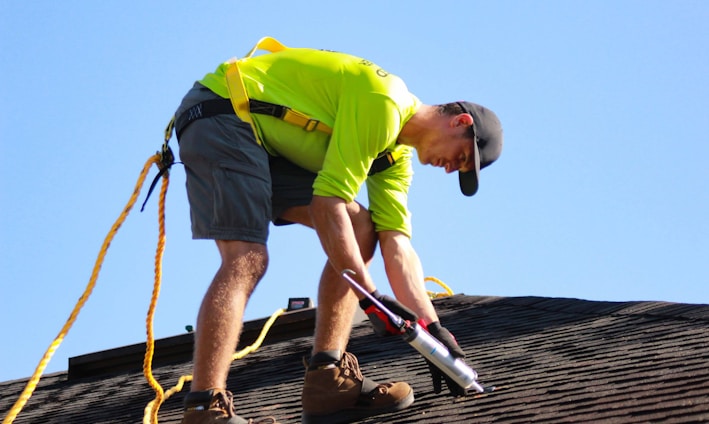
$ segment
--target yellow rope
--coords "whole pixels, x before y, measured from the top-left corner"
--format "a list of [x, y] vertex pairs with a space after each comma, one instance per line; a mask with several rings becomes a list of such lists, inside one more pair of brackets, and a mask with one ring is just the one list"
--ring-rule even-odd
[[[159, 201], [159, 234], [155, 260], [155, 270], [154, 287], [150, 305], [146, 319], [146, 330], [147, 334], [146, 349], [143, 366], [143, 373], [148, 383], [156, 393], [155, 399], [148, 403], [144, 411], [143, 424], [157, 424], [159, 409], [163, 402], [175, 393], [181, 391], [185, 382], [192, 381], [192, 375], [181, 376], [175, 386], [166, 392], [154, 377], [152, 371], [152, 361], [154, 354], [154, 342], [153, 325], [155, 310], [160, 291], [162, 275], [162, 261], [165, 245], [165, 202], [169, 179], [167, 172], [163, 177]], [[253, 344], [234, 354], [232, 360], [240, 359], [259, 348], [277, 317], [284, 313], [285, 309], [278, 309], [265, 324], [258, 338]]]
[[265, 323], [259, 336], [252, 345], [248, 346], [240, 351], [236, 352], [232, 357], [232, 361], [233, 360], [241, 359], [250, 353], [258, 349], [261, 345], [267, 333], [277, 318], [285, 312], [285, 309], [279, 309], [273, 313], [267, 322]]
[[142, 170], [131, 197], [118, 218], [114, 223], [104, 241], [93, 269], [92, 274], [86, 288], [72, 311], [69, 317], [57, 336], [46, 351], [28, 382], [25, 388], [1, 424], [11, 424], [26, 404], [29, 399], [32, 395], [39, 381], [41, 376], [52, 357], [78, 316], [81, 309], [87, 301], [93, 290], [106, 254], [108, 248], [118, 230], [125, 220], [128, 214], [134, 205], [139, 195], [140, 191], [151, 165], [160, 161], [160, 155], [156, 154], [148, 159]]
[[[158, 424], [157, 414], [161, 404], [174, 394], [181, 391], [184, 387], [184, 383], [188, 382], [192, 380], [192, 375], [184, 375], [179, 378], [178, 382], [174, 387], [163, 393], [162, 390], [157, 394], [155, 399], [148, 403], [144, 411], [143, 424]], [[261, 345], [271, 327], [277, 318], [285, 312], [285, 309], [279, 309], [274, 312], [264, 325], [260, 333], [259, 337], [255, 340], [253, 344], [237, 352], [232, 356], [232, 360], [241, 359], [250, 353], [257, 350]]]
[[[185, 383], [192, 380], [192, 375], [182, 375], [179, 379], [177, 384], [172, 388], [166, 392], [164, 392], [164, 396], [159, 395], [146, 406], [143, 423], [146, 424], [157, 424], [157, 413], [161, 404], [175, 393], [180, 392], [183, 388]], [[243, 358], [250, 353], [257, 350], [261, 345], [271, 327], [277, 318], [286, 311], [283, 309], [279, 309], [273, 313], [264, 325], [260, 334], [253, 344], [235, 353], [232, 357], [232, 361]], [[440, 280], [434, 277], [426, 277], [424, 282], [434, 282], [444, 289], [446, 293], [437, 293], [430, 291], [426, 291], [432, 299], [452, 296], [454, 293], [450, 287]]]
[[430, 276], [424, 279], [425, 282], [433, 282], [437, 284], [445, 290], [445, 293], [438, 293], [431, 291], [426, 291], [431, 299], [435, 299], [450, 296], [452, 296], [454, 293], [450, 287], [440, 280], [434, 277]]
[[[42, 374], [57, 349], [76, 320], [80, 311], [90, 296], [94, 288], [108, 249], [113, 239], [137, 200], [146, 177], [152, 164], [161, 165], [161, 155], [157, 153], [149, 158], [142, 170], [130, 199], [105, 238], [94, 267], [88, 284], [61, 330], [43, 356], [20, 396], [3, 420], [1, 424], [12, 424], [32, 395], [38, 384]], [[158, 423], [158, 411], [161, 404], [173, 394], [182, 390], [184, 383], [192, 380], [192, 375], [182, 376], [173, 388], [165, 392], [152, 373], [152, 361], [154, 354], [154, 336], [153, 325], [155, 310], [160, 290], [162, 275], [162, 262], [165, 246], [165, 202], [169, 181], [168, 174], [164, 173], [159, 202], [159, 234], [155, 258], [155, 270], [154, 287], [146, 320], [146, 330], [147, 334], [146, 349], [143, 366], [143, 373], [148, 383], [156, 393], [156, 398], [145, 407], [144, 423]], [[285, 310], [280, 308], [271, 317], [264, 326], [258, 338], [253, 344], [234, 354], [232, 360], [240, 359], [259, 348], [273, 323]]]
[[[161, 163], [161, 156], [159, 153], [150, 157], [144, 166], [129, 201], [105, 238], [92, 272], [88, 285], [72, 311], [66, 322], [43, 356], [22, 393], [1, 424], [11, 424], [26, 404], [36, 388], [42, 373], [78, 316], [79, 312], [90, 296], [94, 288], [107, 251], [119, 228], [124, 222], [137, 199], [151, 165]], [[166, 392], [154, 377], [152, 371], [152, 361], [154, 354], [154, 338], [153, 325], [155, 310], [160, 290], [162, 275], [162, 262], [165, 246], [165, 201], [169, 181], [168, 174], [164, 173], [159, 202], [159, 234], [155, 258], [155, 270], [154, 287], [146, 320], [146, 330], [147, 334], [146, 349], [143, 366], [143, 373], [148, 383], [156, 393], [155, 399], [146, 405], [143, 424], [158, 424], [158, 412], [162, 403], [175, 393], [181, 391], [185, 382], [192, 381], [192, 375], [181, 376], [175, 386]], [[259, 348], [275, 320], [286, 311], [279, 308], [269, 319], [265, 324], [259, 336], [253, 344], [237, 352], [232, 356], [232, 360], [240, 359]], [[446, 293], [427, 292], [432, 299], [453, 295], [452, 290], [446, 284], [434, 277], [426, 277], [424, 281], [432, 281], [443, 287]]]
[[[162, 272], [162, 260], [165, 247], [165, 202], [167, 190], [169, 182], [168, 173], [164, 173], [159, 199], [159, 234], [155, 258], [155, 266], [154, 287], [148, 312], [146, 319], [146, 351], [143, 366], [143, 373], [148, 383], [156, 393], [155, 402], [159, 405], [164, 399], [164, 393], [163, 389], [159, 383], [154, 377], [152, 371], [152, 360], [154, 353], [154, 338], [153, 325], [155, 310], [161, 286]], [[157, 423], [157, 415], [158, 409], [156, 408], [152, 413], [150, 417], [151, 422]]]

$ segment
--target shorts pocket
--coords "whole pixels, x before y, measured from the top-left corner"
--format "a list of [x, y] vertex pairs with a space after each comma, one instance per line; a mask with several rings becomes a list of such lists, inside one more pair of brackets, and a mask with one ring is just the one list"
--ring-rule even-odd
[[213, 188], [213, 216], [212, 223], [213, 229], [222, 232], [237, 233], [249, 237], [264, 236], [264, 241], [267, 234], [271, 213], [271, 183], [267, 170], [265, 176], [258, 168], [242, 164], [238, 166], [231, 165], [227, 166], [221, 164], [212, 171], [214, 181]]

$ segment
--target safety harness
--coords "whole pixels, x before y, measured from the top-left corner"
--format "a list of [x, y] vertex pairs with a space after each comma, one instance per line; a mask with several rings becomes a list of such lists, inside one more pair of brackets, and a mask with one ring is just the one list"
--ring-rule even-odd
[[[230, 99], [217, 99], [203, 102], [189, 109], [176, 119], [175, 127], [178, 140], [180, 135], [189, 124], [195, 120], [222, 114], [228, 114], [235, 113], [241, 120], [250, 124], [258, 142], [262, 144], [250, 114], [259, 114], [271, 116], [301, 128], [306, 132], [318, 131], [331, 135], [333, 130], [326, 124], [303, 113], [286, 106], [249, 98], [244, 86], [239, 65], [253, 56], [256, 51], [262, 50], [273, 53], [289, 49], [273, 37], [263, 37], [256, 44], [242, 59], [230, 59], [226, 74], [226, 80]], [[383, 171], [393, 165], [400, 156], [400, 152], [385, 151], [378, 155], [371, 167], [368, 175]]]
[[[230, 59], [226, 74], [226, 80], [230, 99], [222, 98], [204, 101], [191, 107], [178, 116], [173, 116], [165, 131], [165, 138], [161, 153], [160, 171], [152, 183], [146, 197], [146, 202], [157, 182], [162, 175], [168, 172], [170, 167], [174, 164], [174, 156], [168, 144], [174, 130], [178, 140], [186, 128], [192, 123], [197, 120], [224, 114], [235, 114], [243, 121], [249, 123], [256, 139], [259, 144], [263, 144], [252, 118], [251, 114], [258, 114], [271, 116], [301, 128], [306, 132], [319, 131], [328, 135], [332, 135], [332, 128], [320, 121], [289, 107], [255, 99], [248, 98], [241, 75], [239, 64], [251, 58], [256, 51], [263, 50], [273, 53], [288, 49], [283, 44], [271, 37], [263, 37], [242, 59]], [[381, 152], [374, 160], [368, 172], [369, 177], [394, 165], [403, 152], [399, 150]]]

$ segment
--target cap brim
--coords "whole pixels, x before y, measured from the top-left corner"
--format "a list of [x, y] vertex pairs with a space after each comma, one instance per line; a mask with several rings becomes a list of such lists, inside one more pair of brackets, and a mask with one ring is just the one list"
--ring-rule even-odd
[[480, 155], [477, 143], [473, 143], [474, 147], [473, 151], [474, 153], [474, 169], [466, 172], [459, 172], [459, 183], [462, 194], [466, 196], [473, 196], [477, 192], [479, 184], [480, 160]]

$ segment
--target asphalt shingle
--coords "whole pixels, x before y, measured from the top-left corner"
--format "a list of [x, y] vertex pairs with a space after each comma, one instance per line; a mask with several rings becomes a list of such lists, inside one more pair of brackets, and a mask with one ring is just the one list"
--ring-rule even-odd
[[[348, 350], [356, 354], [365, 375], [375, 380], [406, 380], [416, 391], [416, 402], [406, 410], [364, 421], [368, 423], [478, 423], [583, 422], [641, 423], [654, 422], [681, 423], [709, 422], [709, 305], [674, 304], [665, 302], [596, 302], [573, 299], [527, 297], [507, 298], [457, 295], [434, 301], [443, 324], [454, 333], [483, 384], [499, 387], [494, 393], [455, 399], [433, 393], [426, 364], [416, 351], [399, 339], [375, 337], [367, 322], [355, 325]], [[119, 371], [93, 366], [83, 376], [64, 372], [45, 376], [15, 423], [142, 423], [144, 408], [155, 396], [143, 378], [139, 362], [125, 360]], [[300, 416], [300, 395], [303, 373], [302, 359], [311, 349], [312, 314], [297, 326], [275, 332], [259, 350], [232, 364], [228, 385], [234, 393], [238, 412], [244, 416], [274, 415], [282, 423], [298, 423]], [[176, 384], [180, 375], [191, 373], [190, 358], [173, 355], [153, 368], [156, 377], [166, 390]], [[0, 383], [0, 413], [4, 417], [24, 387], [26, 379]], [[159, 423], [179, 423], [185, 389], [162, 404]], [[191, 338], [182, 336], [182, 343], [191, 343]], [[177, 350], [188, 353], [189, 345]]]

